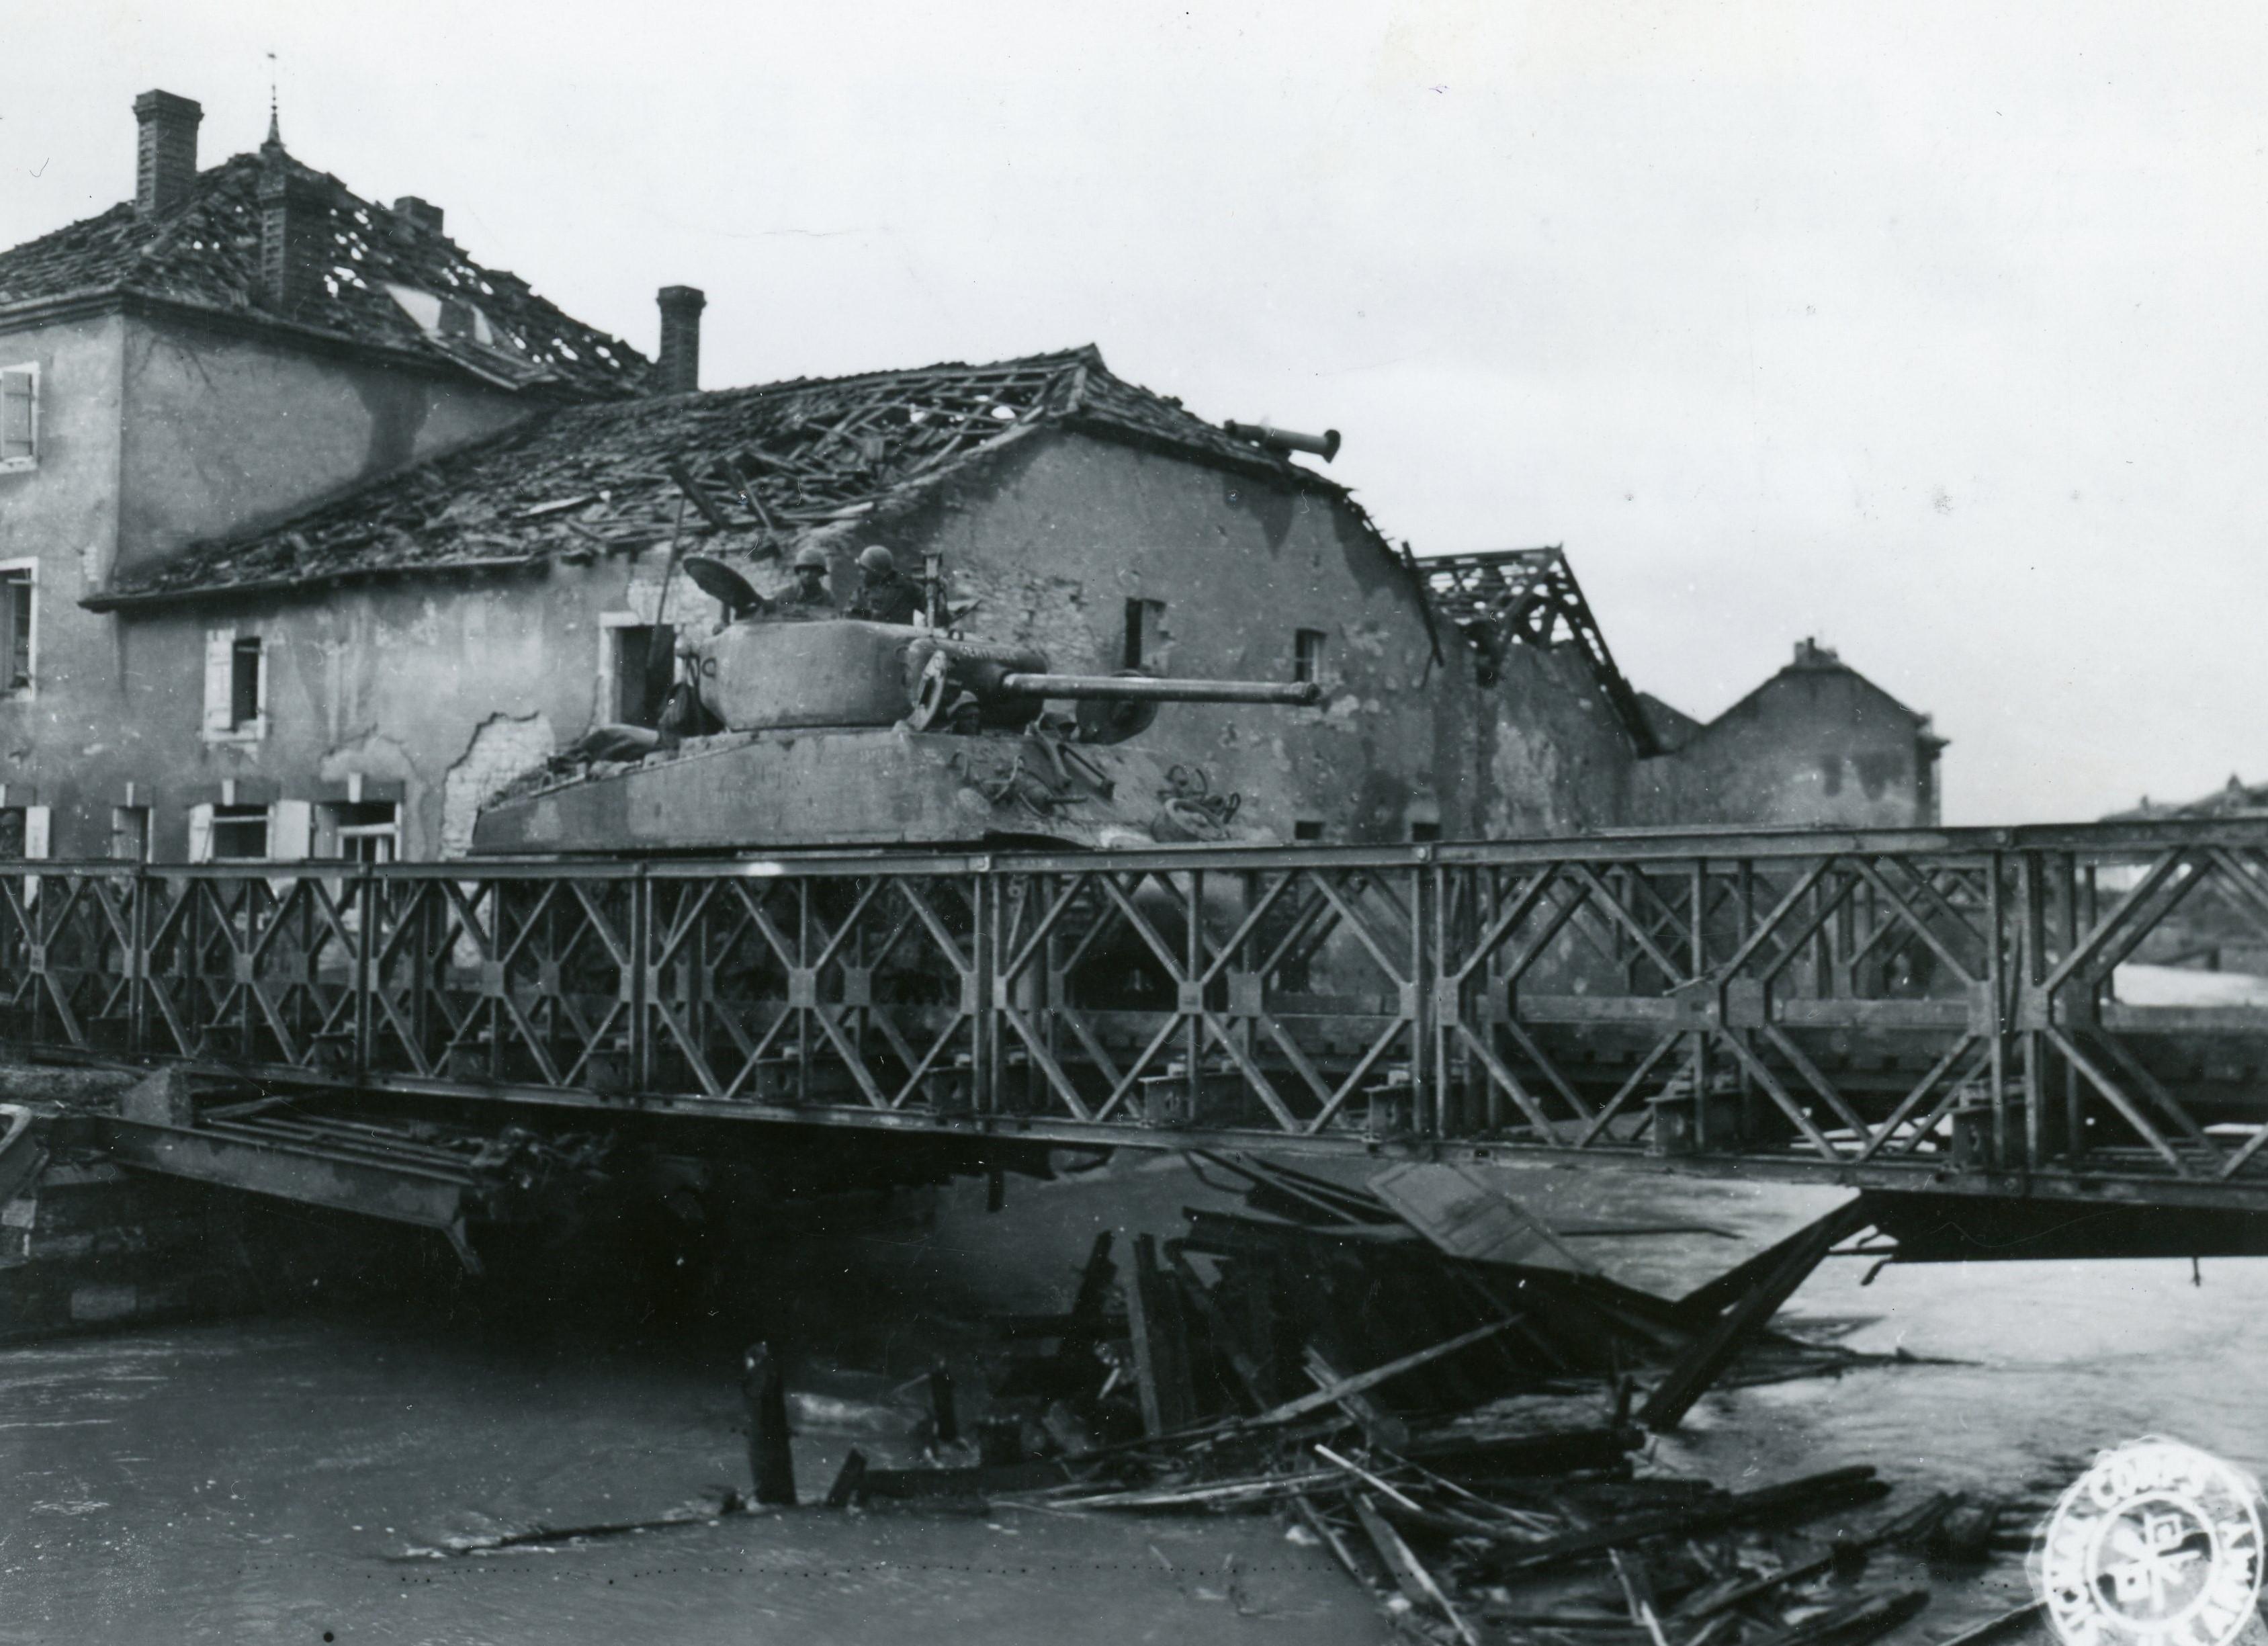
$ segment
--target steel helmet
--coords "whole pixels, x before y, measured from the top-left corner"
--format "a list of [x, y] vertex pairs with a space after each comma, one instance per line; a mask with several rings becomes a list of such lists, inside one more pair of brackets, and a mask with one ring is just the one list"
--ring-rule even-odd
[[868, 546], [861, 550], [857, 557], [857, 563], [863, 572], [886, 572], [893, 573], [896, 572], [896, 563], [890, 550], [883, 546], [877, 544]]
[[823, 572], [828, 569], [828, 557], [823, 550], [814, 544], [806, 544], [795, 553], [792, 567], [798, 572], [806, 568], [816, 569]]

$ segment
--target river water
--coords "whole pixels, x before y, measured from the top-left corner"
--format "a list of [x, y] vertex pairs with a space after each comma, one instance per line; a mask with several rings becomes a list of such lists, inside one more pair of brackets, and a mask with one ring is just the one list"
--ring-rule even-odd
[[[664, 1327], [566, 1272], [510, 1302], [423, 1295], [0, 1350], [0, 1642], [1366, 1642], [1392, 1637], [1329, 1558], [1261, 1517], [1177, 1522], [997, 1509], [990, 1517], [743, 1516], [559, 1547], [468, 1556], [434, 1553], [485, 1535], [693, 1511], [747, 1476], [728, 1319]], [[1745, 1485], [1859, 1460], [1902, 1484], [1893, 1507], [1937, 1486], [2051, 1498], [2101, 1447], [2147, 1432], [2171, 1433], [2268, 1474], [2268, 1263], [2207, 1261], [2197, 1288], [2184, 1262], [1891, 1267], [1864, 1288], [1859, 1262], [1830, 1263], [1796, 1298], [1794, 1317], [1859, 1347], [1963, 1362], [1872, 1367], [1842, 1377], [1712, 1395], [1658, 1459]], [[795, 1335], [806, 1386], [873, 1391], [946, 1358], [975, 1406], [983, 1311], [1058, 1307], [1094, 1229], [1172, 1229], [1204, 1191], [1175, 1163], [1016, 1190], [1003, 1217], [983, 1216], [980, 1186], [902, 1215], [783, 1242], [769, 1319]], [[1947, 1574], [1908, 1638], [1930, 1641], [2025, 1598], [2019, 1558], [1977, 1574]], [[1652, 1181], [1626, 1191], [1626, 1205], [1680, 1194], [1684, 1208], [1762, 1237], [1807, 1207], [1760, 1192]], [[916, 1437], [808, 1427], [797, 1443], [802, 1489], [816, 1495], [851, 1443], [883, 1462], [912, 1456]], [[1680, 1259], [1720, 1268], [1730, 1251]]]

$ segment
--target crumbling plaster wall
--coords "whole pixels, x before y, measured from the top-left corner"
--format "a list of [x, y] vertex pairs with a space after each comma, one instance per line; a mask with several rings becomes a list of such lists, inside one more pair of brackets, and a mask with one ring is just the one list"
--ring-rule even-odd
[[1937, 820], [1933, 778], [1926, 782], [1922, 729], [1910, 712], [1854, 672], [1842, 668], [1786, 669], [1695, 735], [1674, 757], [1646, 763], [1638, 821], [1663, 824], [1749, 824], [1891, 828], [1933, 825]]
[[39, 366], [39, 451], [35, 468], [0, 475], [0, 561], [35, 560], [35, 682], [29, 695], [0, 697], [0, 781], [11, 783], [11, 803], [50, 803], [50, 774], [122, 742], [114, 639], [107, 622], [78, 607], [89, 568], [106, 563], [116, 540], [123, 321], [114, 314], [95, 315], [0, 334], [0, 366]]
[[1167, 674], [1290, 680], [1297, 630], [1324, 633], [1322, 704], [1308, 709], [1169, 704], [1145, 740], [1169, 759], [1197, 763], [1266, 816], [1321, 822], [1326, 840], [1404, 842], [1416, 824], [1436, 824], [1446, 837], [1537, 832], [1620, 821], [1628, 793], [1629, 745], [1593, 692], [1580, 659], [1516, 654], [1498, 686], [1479, 688], [1465, 650], [1444, 631], [1444, 663], [1430, 667], [1428, 631], [1409, 574], [1351, 509], [1330, 498], [1077, 432], [1051, 432], [1021, 442], [927, 506], [856, 534], [916, 557], [925, 545], [943, 550], [955, 601], [978, 600], [966, 624], [972, 634], [1037, 643], [1058, 669], [1108, 671], [1120, 666], [1128, 601], [1161, 602], [1163, 625], [1147, 661]]
[[123, 439], [118, 477], [122, 507], [116, 567], [146, 566], [194, 540], [230, 535], [286, 518], [320, 499], [504, 428], [539, 408], [527, 396], [482, 387], [438, 367], [429, 373], [398, 363], [379, 364], [350, 351], [263, 336], [256, 328], [139, 316], [126, 324], [122, 360]]
[[[222, 779], [257, 779], [263, 798], [332, 800], [351, 774], [400, 787], [405, 857], [431, 860], [468, 844], [472, 809], [498, 786], [589, 725], [600, 709], [602, 611], [626, 609], [637, 565], [621, 557], [526, 575], [416, 580], [185, 606], [168, 613], [125, 615], [139, 759], [90, 761], [59, 786], [58, 854], [102, 855], [111, 792], [135, 779], [142, 802], [151, 805], [153, 855], [179, 861], [187, 853], [187, 808], [215, 800]], [[269, 681], [265, 734], [254, 742], [212, 742], [202, 736], [202, 669], [208, 629], [224, 624], [261, 638]]]

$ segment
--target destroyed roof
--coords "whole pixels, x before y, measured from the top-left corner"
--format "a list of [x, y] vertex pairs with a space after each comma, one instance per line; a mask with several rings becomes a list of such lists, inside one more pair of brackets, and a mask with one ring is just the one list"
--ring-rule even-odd
[[[448, 236], [350, 192], [337, 180], [302, 166], [276, 149], [268, 157], [242, 153], [200, 173], [183, 203], [152, 218], [129, 202], [0, 254], [0, 320], [12, 308], [85, 295], [127, 292], [292, 322], [360, 342], [435, 356], [500, 387], [553, 387], [580, 396], [617, 396], [640, 390], [650, 368], [644, 358], [624, 343], [573, 320], [515, 276], [473, 263]], [[278, 316], [268, 303], [262, 281], [261, 177], [272, 164], [291, 167], [324, 204], [328, 262], [313, 294], [288, 316]]]
[[1664, 752], [1656, 725], [1617, 665], [1561, 546], [1430, 557], [1421, 561], [1424, 587], [1436, 612], [1477, 654], [1481, 683], [1492, 684], [1498, 676], [1498, 661], [1506, 647], [1520, 643], [1544, 650], [1572, 646], [1588, 660], [1601, 696], [1624, 727], [1640, 758]]
[[1093, 346], [983, 365], [964, 364], [557, 409], [474, 446], [387, 478], [254, 535], [193, 545], [162, 564], [133, 572], [85, 603], [97, 609], [168, 596], [307, 587], [345, 578], [509, 567], [638, 550], [669, 538], [682, 512], [685, 536], [719, 535], [672, 479], [673, 461], [692, 474], [725, 524], [719, 549], [766, 553], [811, 532], [883, 520], [924, 499], [947, 477], [1043, 426], [1081, 429], [1344, 498], [1344, 490], [1299, 465], [1198, 420], [1173, 402], [1111, 375]]

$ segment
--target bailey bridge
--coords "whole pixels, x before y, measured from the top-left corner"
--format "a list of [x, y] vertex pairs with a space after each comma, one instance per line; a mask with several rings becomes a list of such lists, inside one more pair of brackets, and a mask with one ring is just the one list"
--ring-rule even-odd
[[[1140, 853], [789, 856], [725, 861], [473, 861], [392, 866], [11, 863], [0, 879], [0, 1037], [21, 1060], [176, 1066], [267, 1095], [547, 1109], [961, 1139], [972, 1154], [1048, 1144], [1634, 1161], [1668, 1170], [1830, 1180], [1910, 1207], [1903, 1237], [1927, 1243], [1930, 1208], [1964, 1207], [2023, 1239], [2091, 1228], [2070, 1250], [2268, 1250], [2246, 1213], [2268, 1209], [2268, 981], [2198, 969], [2205, 950], [2268, 943], [2268, 823], [2240, 820], [1900, 831], [1668, 831], [1390, 847], [1164, 848]], [[254, 1186], [323, 1134], [260, 1132], [255, 1103], [89, 1123], [121, 1159]], [[384, 1150], [347, 1151], [382, 1175]]]

